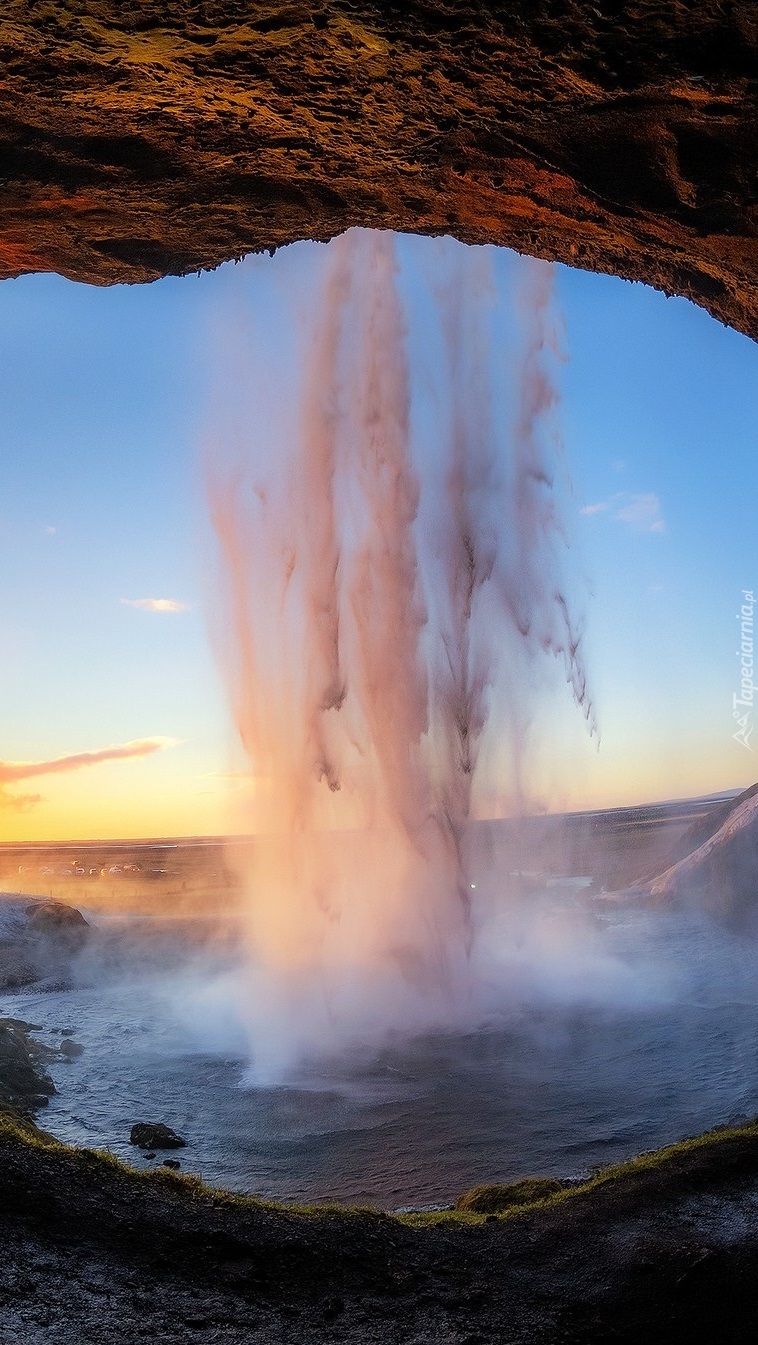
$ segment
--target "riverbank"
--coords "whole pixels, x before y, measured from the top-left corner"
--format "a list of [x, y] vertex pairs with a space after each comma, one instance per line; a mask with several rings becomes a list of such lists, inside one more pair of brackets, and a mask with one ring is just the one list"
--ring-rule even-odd
[[461, 1210], [434, 1216], [397, 1216], [339, 1208], [291, 1209], [213, 1190], [169, 1171], [137, 1173], [106, 1155], [71, 1149], [6, 1117], [0, 1124], [0, 1311], [4, 1345], [78, 1344], [149, 1339], [173, 1345], [192, 1339], [207, 1345], [337, 1342], [466, 1345], [495, 1341], [535, 1345], [547, 1342], [749, 1341], [758, 1335], [758, 1123], [705, 1136], [608, 1171], [591, 1182], [494, 1215]]

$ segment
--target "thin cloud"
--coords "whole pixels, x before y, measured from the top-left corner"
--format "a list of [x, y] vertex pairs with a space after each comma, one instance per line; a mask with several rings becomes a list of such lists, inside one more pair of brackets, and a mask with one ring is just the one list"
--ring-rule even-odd
[[57, 530], [55, 526], [51, 525], [45, 525], [44, 530], [45, 534], [52, 536], [56, 534]]
[[615, 517], [622, 521], [627, 523], [636, 530], [654, 533], [661, 533], [666, 529], [661, 513], [660, 498], [655, 494], [649, 493], [630, 496], [629, 503], [617, 511]]
[[166, 737], [153, 737], [42, 761], [16, 761], [0, 760], [0, 783], [7, 783], [48, 774], [54, 774], [74, 771], [108, 761], [143, 757], [178, 744], [178, 739]]
[[9, 792], [7, 785], [38, 776], [73, 772], [105, 762], [120, 760], [143, 758], [157, 752], [177, 745], [181, 740], [168, 737], [153, 737], [41, 761], [20, 761], [0, 760], [0, 807], [24, 812], [43, 801], [43, 796], [36, 794], [17, 794]]
[[43, 796], [39, 794], [12, 794], [7, 791], [3, 785], [0, 785], [0, 808], [4, 808], [20, 812], [26, 812], [36, 805], [43, 801]]
[[130, 599], [121, 597], [120, 604], [156, 613], [178, 613], [190, 610], [190, 605], [174, 599], [162, 598], [144, 598]]
[[660, 498], [654, 493], [631, 494], [624, 492], [617, 492], [605, 500], [586, 504], [580, 509], [581, 514], [588, 517], [608, 513], [616, 520], [626, 524], [637, 531], [659, 534], [665, 532], [665, 523], [662, 515]]

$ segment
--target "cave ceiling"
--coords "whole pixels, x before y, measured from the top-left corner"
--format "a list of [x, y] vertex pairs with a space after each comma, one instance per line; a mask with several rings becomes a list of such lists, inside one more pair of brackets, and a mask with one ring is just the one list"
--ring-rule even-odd
[[725, 323], [758, 337], [758, 5], [752, 0], [598, 0], [592, 4], [560, 0], [482, 4], [419, 0], [403, 3], [258, 4], [251, 0], [5, 0], [0, 26], [0, 278], [47, 270], [101, 286], [211, 268], [228, 259], [306, 238], [325, 240], [351, 226], [368, 226], [506, 245], [536, 256], [638, 280], [693, 300]]

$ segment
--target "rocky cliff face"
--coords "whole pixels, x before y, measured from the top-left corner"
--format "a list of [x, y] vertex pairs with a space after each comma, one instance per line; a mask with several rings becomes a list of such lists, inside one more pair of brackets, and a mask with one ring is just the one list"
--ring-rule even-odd
[[113, 0], [6, 0], [0, 32], [0, 277], [47, 269], [96, 284], [141, 281], [186, 272], [305, 237], [324, 240], [354, 224], [509, 245], [532, 254], [648, 282], [670, 293], [685, 294], [734, 327], [758, 336], [758, 7], [750, 0], [519, 0], [487, 5], [469, 0], [407, 0], [402, 4], [346, 0], [264, 4], [256, 0], [140, 0], [128, 7]]
[[697, 840], [699, 832], [705, 838], [691, 852], [646, 884], [644, 889], [656, 900], [707, 911], [733, 925], [753, 931], [758, 930], [758, 791], [753, 786], [724, 808], [714, 810], [714, 829], [707, 833], [707, 817], [691, 829], [690, 837]]

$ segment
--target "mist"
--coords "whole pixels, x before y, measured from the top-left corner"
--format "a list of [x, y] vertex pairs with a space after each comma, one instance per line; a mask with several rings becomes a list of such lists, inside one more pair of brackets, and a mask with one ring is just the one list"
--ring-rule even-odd
[[[470, 824], [477, 814], [480, 754], [489, 751], [501, 762], [496, 788], [517, 810], [527, 802], [526, 763], [535, 688], [551, 666], [553, 693], [572, 696], [591, 733], [596, 727], [582, 654], [581, 624], [574, 610], [557, 412], [558, 348], [550, 266], [522, 260], [512, 295], [511, 350], [498, 349], [491, 329], [496, 293], [489, 252], [439, 240], [431, 245], [430, 282], [423, 299], [406, 302], [392, 235], [352, 231], [327, 246], [317, 261], [307, 310], [295, 289], [280, 295], [295, 349], [295, 386], [285, 386], [274, 361], [253, 338], [254, 315], [230, 314], [225, 331], [227, 364], [246, 391], [216, 398], [227, 408], [207, 437], [207, 491], [218, 551], [216, 641], [251, 785], [244, 827], [258, 839], [246, 872], [249, 986], [248, 1022], [252, 1078], [270, 1082], [304, 1059], [354, 1043], [375, 1046], [396, 1032], [414, 1033], [473, 1021], [482, 973]], [[437, 353], [430, 362], [420, 350], [418, 332], [425, 324]]]

